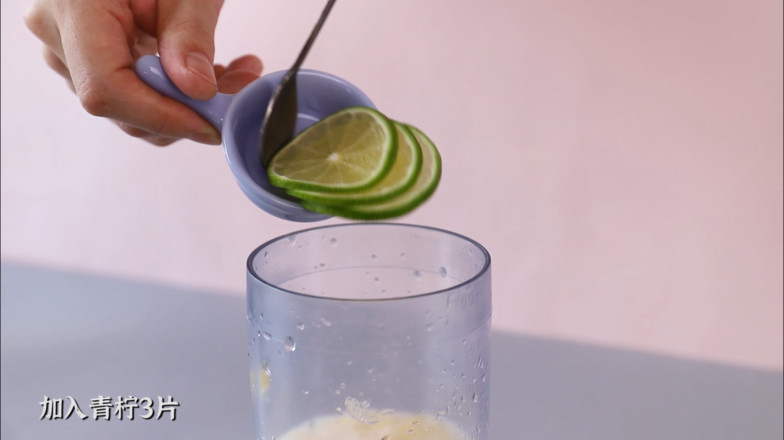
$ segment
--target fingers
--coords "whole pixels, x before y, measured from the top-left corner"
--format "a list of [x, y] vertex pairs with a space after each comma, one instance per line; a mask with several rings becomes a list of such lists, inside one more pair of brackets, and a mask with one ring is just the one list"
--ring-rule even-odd
[[43, 53], [46, 64], [52, 69], [64, 78], [66, 79], [67, 84], [71, 90], [75, 92], [70, 72], [67, 67], [56, 53], [47, 47], [44, 47]]
[[256, 73], [257, 75], [260, 74], [263, 68], [263, 63], [257, 56], [253, 55], [244, 55], [234, 60], [228, 65], [227, 70], [242, 70]]
[[[215, 128], [187, 107], [160, 95], [142, 83], [133, 70], [134, 55], [133, 48], [139, 34], [135, 28], [133, 15], [125, 0], [110, 0], [94, 1], [66, 0], [68, 7], [63, 7], [56, 19], [61, 38], [63, 56], [60, 60], [69, 73], [74, 88], [84, 108], [93, 115], [110, 118], [132, 127], [167, 138], [188, 138], [202, 143], [216, 144], [220, 142], [220, 136]], [[64, 73], [62, 66], [47, 52], [47, 62], [59, 73]], [[141, 50], [150, 50], [151, 40], [142, 40]], [[101, 36], [94, 39], [88, 36]]]
[[158, 0], [157, 25], [158, 48], [164, 69], [175, 85], [187, 95], [196, 99], [209, 99], [218, 91], [218, 85], [213, 66], [214, 52], [214, 33], [223, 0]]
[[[214, 70], [220, 92], [233, 94], [238, 92], [251, 82], [259, 78], [262, 71], [263, 65], [259, 58], [253, 55], [246, 55], [232, 61], [228, 66], [215, 65]], [[166, 146], [176, 141], [177, 139], [163, 136], [138, 128], [128, 124], [118, 122], [117, 125], [124, 131], [131, 136], [143, 139], [154, 145], [161, 146]]]
[[215, 28], [223, 0], [35, 0], [25, 16], [26, 25], [45, 43], [44, 58], [49, 67], [62, 76], [76, 93], [85, 109], [91, 114], [112, 119], [129, 135], [142, 138], [156, 145], [166, 145], [180, 138], [188, 138], [202, 143], [220, 144], [220, 135], [216, 129], [186, 106], [159, 94], [144, 84], [133, 71], [133, 63], [140, 55], [160, 53], [164, 67], [174, 83], [186, 94], [197, 99], [211, 98], [219, 89], [226, 93], [235, 93], [260, 76], [262, 63], [256, 56], [241, 56], [226, 67], [213, 65]]
[[116, 125], [129, 135], [133, 137], [137, 137], [157, 146], [167, 146], [179, 139], [162, 136], [134, 127], [124, 123], [115, 121]]
[[29, 30], [44, 43], [46, 47], [62, 60], [63, 56], [62, 46], [60, 42], [60, 34], [56, 19], [53, 14], [53, 8], [50, 1], [43, 0], [39, 0], [32, 3], [30, 7], [26, 10], [24, 17], [24, 21]]
[[250, 55], [246, 55], [235, 60], [225, 68], [216, 69], [216, 75], [218, 79], [218, 87], [221, 92], [232, 94], [237, 93], [251, 82], [259, 78], [263, 67], [261, 62], [256, 56]]

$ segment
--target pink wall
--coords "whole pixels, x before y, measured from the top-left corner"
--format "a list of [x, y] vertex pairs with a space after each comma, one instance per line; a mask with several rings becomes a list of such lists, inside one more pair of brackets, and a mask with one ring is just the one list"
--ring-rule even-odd
[[[306, 66], [333, 72], [356, 83], [390, 116], [421, 126], [438, 144], [444, 157], [444, 178], [432, 201], [401, 221], [440, 226], [475, 237], [489, 248], [494, 258], [495, 325], [507, 330], [765, 368], [782, 369], [782, 30], [781, 1], [517, 1], [457, 2], [445, 0], [343, 0], [337, 4]], [[85, 114], [59, 78], [45, 68], [37, 43], [20, 22], [25, 1], [2, 3], [2, 259], [244, 293], [244, 258], [257, 243], [304, 226], [268, 217], [246, 201], [234, 183], [219, 149], [184, 142], [160, 151], [125, 136], [110, 124]], [[217, 34], [219, 62], [250, 51], [262, 56], [269, 72], [289, 66], [318, 14], [323, 1], [227, 0]]]

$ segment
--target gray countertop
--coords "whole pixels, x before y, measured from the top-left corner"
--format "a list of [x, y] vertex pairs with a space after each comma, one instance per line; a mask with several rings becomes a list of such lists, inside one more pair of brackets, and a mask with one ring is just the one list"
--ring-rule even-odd
[[[249, 390], [244, 299], [233, 296], [3, 263], [2, 268], [1, 312], [2, 338], [1, 393], [2, 439], [254, 439]], [[783, 435], [783, 374], [532, 337], [494, 332], [491, 397], [493, 440], [544, 439], [684, 439], [781, 440]], [[160, 419], [129, 419], [93, 420], [92, 398], [123, 395], [154, 399], [170, 396], [179, 404], [174, 422], [166, 415]], [[68, 408], [71, 395], [88, 418], [82, 421], [75, 413], [66, 420], [41, 420], [44, 397], [64, 399], [63, 414]]]

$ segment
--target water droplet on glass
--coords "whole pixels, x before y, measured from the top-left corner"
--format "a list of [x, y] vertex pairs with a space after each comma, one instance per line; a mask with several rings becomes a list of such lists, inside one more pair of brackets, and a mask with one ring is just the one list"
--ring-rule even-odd
[[442, 277], [446, 277], [447, 275], [447, 269], [445, 267], [441, 266], [439, 269], [439, 272]]
[[326, 264], [322, 262], [323, 263], [319, 263], [319, 267], [325, 267], [326, 265]]
[[401, 252], [400, 254], [400, 258], [401, 260], [405, 260], [407, 257], [406, 253], [405, 252]]
[[414, 270], [413, 272], [413, 276], [419, 280], [421, 280], [422, 276], [422, 273], [418, 270]]
[[426, 326], [426, 330], [427, 332], [431, 332], [434, 328], [436, 326], [432, 323], [431, 323]]
[[272, 339], [272, 338], [271, 334], [265, 331], [261, 335], [264, 339], [268, 341]]
[[377, 255], [375, 254], [371, 254], [370, 258], [373, 260], [376, 260], [377, 259]]
[[308, 394], [309, 396], [309, 390], [305, 390], [307, 389], [303, 390], [302, 389], [302, 394], [307, 396]]
[[304, 323], [298, 323], [296, 326], [297, 329], [300, 330], [304, 330], [305, 328], [305, 327]]
[[374, 277], [374, 282], [378, 282], [380, 281], [379, 277]]
[[296, 350], [296, 344], [294, 340], [291, 336], [287, 336], [284, 343], [284, 347], [286, 351], [291, 352], [292, 352]]
[[258, 316], [259, 320], [260, 321], [264, 319], [264, 317], [263, 313], [259, 312]]
[[330, 327], [332, 326], [332, 322], [323, 317], [321, 317], [320, 320], [322, 324], [326, 327]]
[[338, 242], [337, 238], [332, 238], [329, 240], [329, 244], [333, 247], [337, 246]]
[[346, 362], [346, 366], [350, 366], [354, 363], [353, 362], [352, 360], [349, 360]]
[[472, 401], [475, 403], [477, 403], [479, 402], [479, 398], [478, 394], [474, 393], [472, 397]]

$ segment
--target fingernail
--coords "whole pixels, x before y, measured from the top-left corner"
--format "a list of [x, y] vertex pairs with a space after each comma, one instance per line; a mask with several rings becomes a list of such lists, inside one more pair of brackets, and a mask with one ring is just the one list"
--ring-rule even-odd
[[193, 52], [188, 54], [185, 59], [186, 68], [208, 82], [212, 85], [216, 85], [217, 83], [214, 72], [213, 64], [210, 61], [205, 55], [197, 52]]

